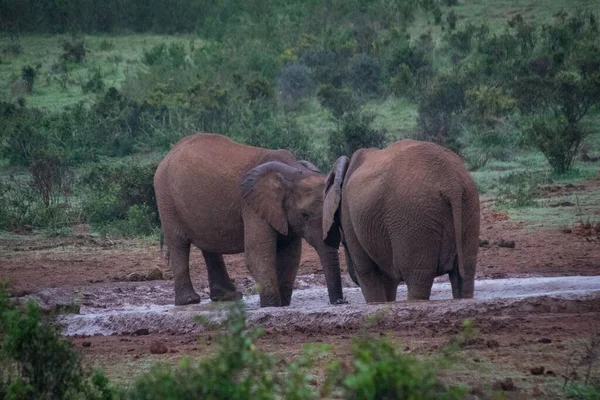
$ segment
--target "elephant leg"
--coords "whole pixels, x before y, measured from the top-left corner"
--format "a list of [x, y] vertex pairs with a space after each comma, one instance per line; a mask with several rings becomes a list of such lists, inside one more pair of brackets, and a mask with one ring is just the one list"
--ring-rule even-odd
[[[474, 294], [474, 275], [470, 274], [464, 278], [460, 276], [457, 258], [454, 263], [453, 269], [449, 272], [449, 276], [451, 284], [453, 297], [455, 299], [468, 298], [472, 298]], [[465, 268], [466, 271], [471, 271], [475, 268]]]
[[451, 283], [452, 293], [454, 299], [458, 299], [462, 298], [462, 288], [463, 280], [459, 272], [457, 258], [455, 258], [454, 265], [452, 269], [449, 273], [449, 278]]
[[277, 253], [277, 273], [282, 306], [289, 306], [290, 304], [294, 285], [300, 262], [302, 246], [302, 239], [299, 237], [293, 239], [281, 247], [278, 246]]
[[172, 236], [167, 238], [166, 242], [169, 250], [169, 266], [173, 272], [173, 276], [175, 289], [175, 304], [180, 305], [195, 304], [200, 302], [200, 297], [193, 287], [190, 276], [189, 267], [190, 241], [179, 237]]
[[252, 211], [245, 211], [243, 216], [244, 220], [244, 231], [245, 261], [250, 273], [255, 280], [259, 294], [261, 307], [278, 307], [282, 305], [276, 266], [277, 266], [277, 233], [264, 221]]
[[210, 299], [213, 301], [234, 301], [242, 298], [242, 293], [237, 291], [235, 286], [231, 280], [226, 269], [222, 255], [205, 251], [202, 251], [207, 268], [210, 291]]
[[407, 290], [408, 294], [408, 300], [429, 300], [431, 293], [432, 286], [434, 281], [437, 269], [437, 259], [435, 260], [430, 260], [428, 263], [422, 264], [410, 271], [406, 279]]
[[397, 289], [399, 282], [390, 279], [384, 283], [385, 289], [386, 301], [391, 302], [392, 302], [396, 301]]

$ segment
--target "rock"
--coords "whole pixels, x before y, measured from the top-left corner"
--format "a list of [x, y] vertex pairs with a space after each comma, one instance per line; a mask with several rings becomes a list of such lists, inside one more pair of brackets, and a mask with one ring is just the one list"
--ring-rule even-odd
[[149, 335], [149, 329], [147, 328], [142, 328], [133, 332], [133, 335], [136, 336], [140, 336]]
[[547, 344], [552, 343], [552, 340], [549, 338], [542, 338], [538, 339], [539, 344], [540, 343]]
[[146, 276], [146, 280], [150, 281], [155, 280], [163, 280], [164, 276], [162, 270], [157, 266], [152, 267]]
[[496, 241], [496, 243], [499, 247], [510, 248], [515, 248], [515, 241], [511, 240], [500, 239]]
[[534, 375], [542, 375], [544, 373], [545, 369], [543, 366], [538, 366], [540, 367], [535, 367], [531, 369], [531, 374]]
[[142, 281], [146, 278], [143, 275], [137, 272], [134, 272], [127, 275], [126, 274], [125, 280], [128, 281], [133, 282]]
[[151, 343], [150, 348], [150, 352], [153, 354], [164, 354], [168, 352], [168, 349], [166, 345], [161, 341], [156, 340]]
[[91, 347], [92, 343], [89, 341], [86, 341], [82, 342], [82, 347]]
[[510, 378], [506, 378], [503, 380], [494, 382], [493, 387], [494, 390], [511, 391], [516, 391], [516, 387], [512, 379]]
[[488, 340], [486, 344], [488, 348], [495, 348], [499, 347], [499, 342], [495, 340]]

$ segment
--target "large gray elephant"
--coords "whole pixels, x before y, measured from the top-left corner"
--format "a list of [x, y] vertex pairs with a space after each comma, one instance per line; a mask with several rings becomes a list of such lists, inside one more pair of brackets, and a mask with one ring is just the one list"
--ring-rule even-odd
[[480, 214], [478, 190], [460, 158], [454, 153], [433, 143], [410, 140], [401, 140], [384, 149], [360, 149], [353, 154], [351, 160], [344, 156], [338, 159], [328, 177], [323, 210], [323, 233], [325, 238], [338, 235], [340, 228], [350, 275], [360, 287], [367, 302], [395, 301], [398, 283], [405, 280], [408, 290], [408, 299], [429, 299], [434, 277], [449, 273], [454, 298], [472, 298], [474, 290], [474, 280], [479, 242]]
[[185, 138], [175, 145], [159, 165], [154, 178], [155, 190], [165, 243], [168, 247], [170, 266], [174, 272], [175, 304], [180, 305], [200, 302], [200, 297], [193, 288], [189, 271], [189, 255], [191, 243], [201, 249], [207, 266], [211, 300], [216, 301], [234, 300], [241, 297], [227, 273], [222, 254], [245, 253], [246, 264], [257, 283], [261, 306], [286, 306], [290, 304], [294, 282], [299, 267], [302, 237], [316, 249], [324, 269], [331, 304], [343, 301], [338, 252], [339, 242], [326, 245], [322, 239], [322, 210], [324, 187], [326, 176], [318, 173], [318, 169], [308, 162], [297, 160], [288, 150], [269, 150], [239, 144], [221, 135], [199, 133]]

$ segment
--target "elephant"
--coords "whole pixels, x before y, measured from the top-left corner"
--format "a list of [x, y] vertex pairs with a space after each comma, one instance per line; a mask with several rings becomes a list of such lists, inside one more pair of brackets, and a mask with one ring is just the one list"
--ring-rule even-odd
[[193, 287], [189, 271], [189, 256], [191, 243], [201, 250], [207, 267], [211, 301], [230, 301], [242, 298], [229, 276], [222, 255], [244, 253], [245, 262], [257, 285], [261, 306], [288, 306], [291, 301], [293, 287], [300, 261], [303, 237], [317, 252], [324, 270], [330, 302], [334, 304], [343, 302], [338, 250], [339, 240], [325, 243], [322, 238], [322, 209], [325, 178], [311, 162], [296, 159], [290, 151], [264, 149], [237, 143], [222, 135], [206, 133], [198, 133], [184, 138], [177, 143], [159, 164], [154, 177], [155, 194], [167, 252], [168, 264], [173, 272], [176, 305], [199, 303], [200, 297]]
[[453, 298], [472, 298], [479, 243], [480, 213], [478, 189], [459, 156], [447, 149], [434, 143], [405, 139], [396, 142], [384, 149], [359, 149], [350, 158], [342, 156], [336, 162], [327, 178], [323, 211], [323, 238], [340, 236], [346, 256], [347, 268], [352, 279], [360, 288], [367, 303], [389, 302], [396, 301], [398, 283], [406, 282], [408, 300], [429, 300], [434, 278], [449, 273]]

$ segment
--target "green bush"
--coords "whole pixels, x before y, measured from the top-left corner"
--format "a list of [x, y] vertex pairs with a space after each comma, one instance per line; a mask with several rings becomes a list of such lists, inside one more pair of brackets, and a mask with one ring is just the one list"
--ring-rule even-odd
[[82, 63], [85, 59], [86, 55], [86, 51], [83, 39], [75, 39], [71, 41], [65, 41], [63, 44], [63, 49], [62, 60], [66, 61], [78, 63]]
[[462, 399], [465, 394], [465, 389], [460, 387], [445, 388], [437, 379], [434, 365], [423, 362], [414, 356], [403, 353], [398, 347], [384, 339], [376, 340], [370, 336], [354, 338], [352, 350], [353, 360], [351, 373], [344, 377], [342, 381], [343, 395], [345, 399], [375, 400], [384, 399]]
[[448, 26], [450, 30], [454, 30], [456, 27], [456, 25], [458, 18], [455, 11], [454, 10], [450, 10], [447, 16], [446, 20], [448, 24]]
[[361, 148], [368, 148], [372, 147], [383, 148], [388, 142], [387, 131], [373, 128], [372, 124], [376, 116], [359, 112], [353, 112], [344, 115], [338, 123], [337, 129], [329, 133], [328, 143], [330, 160], [334, 160], [343, 155], [350, 157], [355, 151]]
[[30, 93], [33, 89], [33, 87], [36, 75], [36, 69], [29, 65], [27, 65], [22, 68], [22, 72], [21, 76], [22, 80], [26, 83], [27, 91]]
[[157, 207], [153, 183], [153, 179], [158, 163], [151, 163], [146, 165], [126, 164], [92, 164], [83, 169], [79, 179], [79, 183], [83, 190], [82, 208], [83, 218], [91, 223], [103, 233], [113, 235], [129, 236], [150, 235], [156, 230], [159, 224]]
[[0, 336], [1, 340], [0, 353], [0, 398], [13, 399], [71, 399], [82, 398], [103, 400], [115, 398], [116, 393], [107, 380], [99, 371], [89, 375], [83, 370], [78, 355], [68, 342], [62, 339], [59, 332], [43, 320], [38, 306], [31, 301], [24, 307], [19, 307], [10, 301], [4, 288], [0, 286]]
[[92, 74], [86, 82], [82, 83], [81, 87], [84, 93], [101, 93], [104, 89], [105, 85], [102, 74], [100, 69], [95, 69]]
[[548, 113], [550, 114], [535, 115], [529, 119], [526, 129], [526, 135], [531, 144], [532, 144], [541, 151], [554, 171], [560, 174], [567, 172], [572, 166], [581, 144], [587, 133], [577, 124], [569, 123], [566, 118], [558, 113]]
[[350, 89], [343, 87], [337, 88], [329, 83], [321, 86], [317, 92], [317, 97], [321, 106], [327, 109], [335, 119], [340, 119], [345, 114], [356, 110], [359, 104], [353, 93]]
[[513, 172], [499, 180], [500, 186], [498, 190], [496, 202], [499, 206], [519, 208], [522, 207], [531, 207], [537, 205], [537, 199], [540, 194], [540, 185], [544, 182], [544, 178], [530, 173], [520, 172]]
[[357, 91], [363, 94], [368, 95], [377, 94], [381, 88], [381, 80], [382, 76], [381, 67], [377, 59], [365, 54], [359, 54], [350, 59], [348, 67], [348, 74], [352, 87]]

